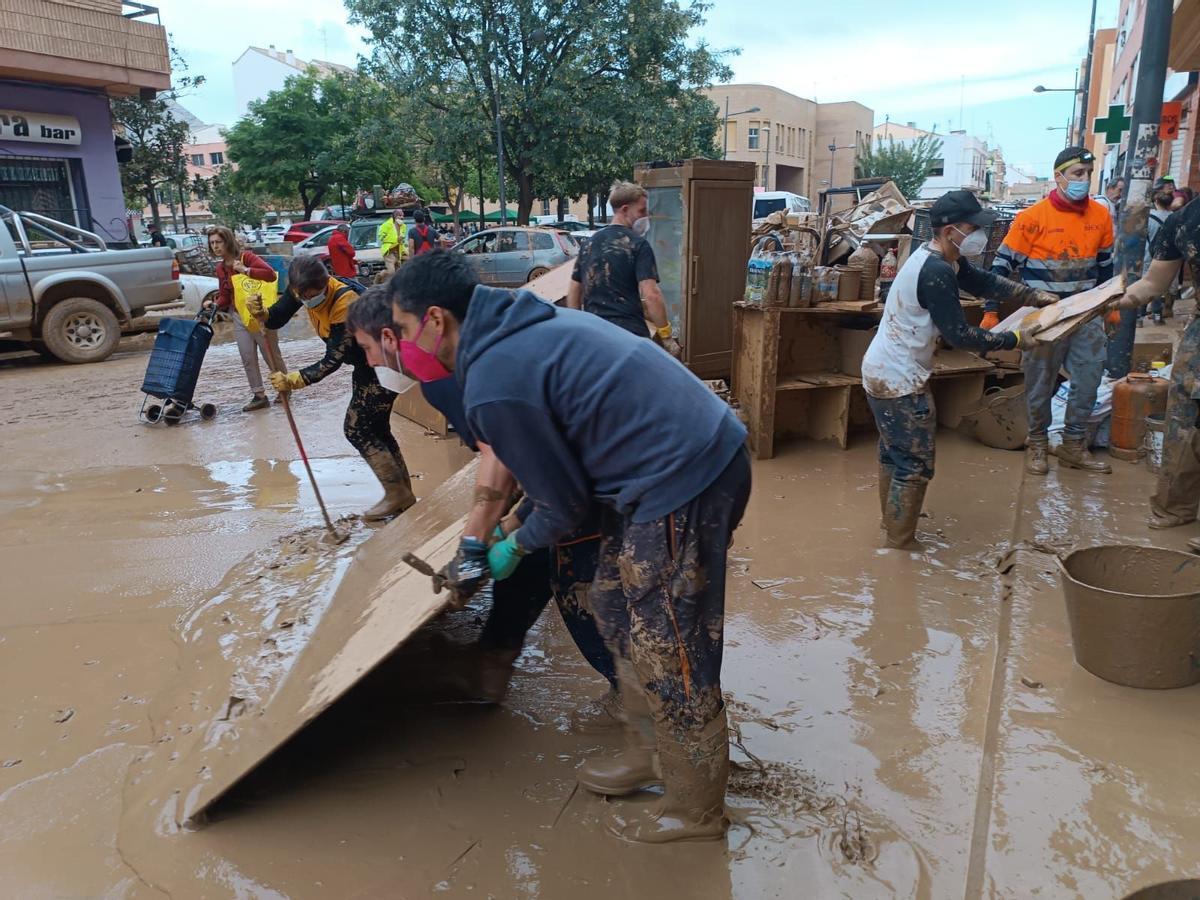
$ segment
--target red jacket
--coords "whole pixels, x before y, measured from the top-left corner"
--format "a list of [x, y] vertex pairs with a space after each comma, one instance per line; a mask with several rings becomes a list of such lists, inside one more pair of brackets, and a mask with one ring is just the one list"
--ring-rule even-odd
[[335, 231], [328, 241], [328, 249], [330, 265], [334, 274], [343, 277], [354, 278], [357, 274], [355, 251], [347, 236], [340, 231]]
[[[252, 278], [260, 281], [275, 282], [278, 276], [275, 269], [251, 251], [246, 250], [242, 252], [240, 260], [249, 270], [247, 274]], [[216, 274], [219, 284], [217, 304], [218, 308], [224, 310], [229, 308], [233, 301], [233, 295], [231, 278], [234, 272], [226, 269], [223, 261], [216, 266]]]

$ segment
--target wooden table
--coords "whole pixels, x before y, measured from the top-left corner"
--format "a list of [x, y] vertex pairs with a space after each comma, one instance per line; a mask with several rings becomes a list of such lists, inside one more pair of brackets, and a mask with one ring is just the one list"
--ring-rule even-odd
[[[804, 308], [766, 307], [737, 301], [733, 311], [734, 352], [731, 390], [748, 419], [750, 445], [757, 459], [772, 458], [776, 437], [798, 436], [816, 440], [834, 440], [845, 450], [852, 427], [874, 427], [861, 382], [860, 365], [871, 335], [868, 329], [847, 327], [879, 322], [881, 309], [861, 311], [823, 306]], [[940, 350], [935, 353], [935, 370], [931, 384], [940, 423], [952, 428], [983, 395], [985, 377], [995, 369], [990, 362], [965, 350]]]

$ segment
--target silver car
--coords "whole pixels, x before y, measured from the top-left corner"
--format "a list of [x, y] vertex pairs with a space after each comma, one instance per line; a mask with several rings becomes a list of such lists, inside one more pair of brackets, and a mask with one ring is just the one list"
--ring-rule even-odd
[[470, 257], [482, 284], [504, 287], [518, 287], [575, 257], [578, 253], [578, 244], [565, 232], [532, 227], [504, 227], [485, 230], [460, 241], [453, 249]]

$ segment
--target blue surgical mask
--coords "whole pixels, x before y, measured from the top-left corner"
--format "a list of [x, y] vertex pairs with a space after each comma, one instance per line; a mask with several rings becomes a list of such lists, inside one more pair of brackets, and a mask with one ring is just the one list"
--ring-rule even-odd
[[1077, 202], [1082, 200], [1089, 196], [1089, 182], [1085, 181], [1066, 181], [1064, 193], [1071, 201]]

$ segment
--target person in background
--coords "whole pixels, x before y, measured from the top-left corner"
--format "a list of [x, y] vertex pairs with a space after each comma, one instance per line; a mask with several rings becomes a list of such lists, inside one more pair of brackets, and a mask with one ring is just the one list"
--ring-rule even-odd
[[645, 187], [629, 182], [616, 182], [610, 190], [609, 201], [614, 210], [611, 224], [601, 229], [583, 246], [577, 258], [566, 300], [567, 307], [592, 313], [640, 337], [649, 337], [645, 320], [650, 319], [663, 346], [673, 357], [680, 358], [682, 353], [679, 343], [673, 336], [661, 290], [654, 252], [646, 238], [650, 224]]
[[[1105, 206], [1089, 197], [1088, 191], [1094, 167], [1094, 156], [1084, 147], [1067, 147], [1056, 156], [1054, 167], [1055, 189], [1044, 199], [1017, 214], [993, 262], [993, 273], [1020, 281], [1031, 288], [1064, 298], [1090, 289], [1113, 278], [1113, 232], [1111, 215]], [[1022, 356], [1029, 421], [1025, 468], [1030, 474], [1045, 475], [1048, 471], [1051, 402], [1057, 388], [1058, 372], [1065, 364], [1071, 383], [1062, 443], [1056, 454], [1061, 465], [1093, 473], [1111, 473], [1111, 465], [1090, 455], [1086, 434], [1105, 366], [1106, 335], [1100, 318], [1088, 322], [1066, 340], [1029, 347]], [[999, 302], [994, 299], [985, 302], [985, 310], [998, 312]]]
[[[729, 771], [728, 726], [721, 686], [727, 554], [750, 494], [751, 476], [745, 429], [731, 409], [680, 364], [642, 338], [577, 311], [553, 307], [526, 291], [511, 292], [480, 286], [471, 261], [459, 253], [440, 251], [418, 257], [388, 283], [400, 339], [423, 368], [453, 371], [462, 386], [467, 423], [477, 440], [489, 445], [526, 492], [533, 508], [520, 526], [489, 548], [483, 543], [498, 521], [483, 520], [460, 539], [458, 552], [446, 571], [449, 588], [468, 598], [493, 577], [502, 581], [530, 552], [557, 543], [581, 523], [598, 502], [602, 506], [599, 563], [590, 594], [593, 613], [615, 660], [626, 720], [627, 750], [617, 756], [586, 761], [579, 771], [580, 784], [602, 795], [628, 795], [660, 782], [665, 790], [659, 803], [616, 816], [609, 828], [627, 840], [652, 843], [721, 838], [725, 833], [724, 797]], [[420, 379], [435, 374], [418, 372], [405, 358], [405, 367]]]
[[404, 211], [398, 208], [393, 210], [391, 216], [381, 223], [377, 231], [378, 242], [385, 268], [385, 277], [390, 277], [398, 268], [408, 253], [407, 228], [404, 218]]
[[[1153, 264], [1152, 247], [1159, 231], [1171, 213], [1171, 205], [1174, 198], [1174, 181], [1168, 177], [1160, 178], [1155, 184], [1153, 194], [1153, 207], [1148, 214], [1146, 251], [1143, 266], [1143, 274]], [[1164, 295], [1160, 295], [1149, 302], [1149, 311], [1154, 324], [1164, 324]], [[1174, 281], [1167, 291], [1168, 295], [1174, 289]], [[1144, 320], [1140, 314], [1138, 320], [1140, 326]]]
[[1174, 191], [1171, 207], [1171, 211], [1176, 211], [1188, 205], [1194, 197], [1194, 193], [1191, 188], [1185, 187]]
[[888, 292], [881, 323], [861, 362], [863, 386], [879, 432], [879, 497], [887, 548], [919, 549], [915, 534], [927, 487], [934, 474], [936, 413], [927, 385], [934, 368], [933, 356], [938, 336], [953, 347], [982, 352], [1014, 349], [1022, 343], [1019, 332], [993, 334], [966, 324], [959, 296], [960, 289], [982, 298], [1011, 299], [1022, 305], [1048, 305], [1058, 298], [972, 266], [967, 257], [983, 253], [996, 213], [983, 209], [972, 192], [955, 189], [938, 198], [929, 212], [933, 238], [909, 255]]
[[[1194, 316], [1181, 336], [1173, 356], [1170, 388], [1168, 394], [1162, 462], [1155, 491], [1150, 500], [1151, 512], [1147, 525], [1155, 529], [1173, 528], [1195, 522], [1200, 501], [1200, 316]], [[1152, 261], [1140, 279], [1130, 286], [1116, 305], [1123, 310], [1136, 309], [1160, 297], [1176, 278], [1186, 260], [1195, 271], [1200, 265], [1200, 204], [1189, 204], [1170, 214], [1159, 229], [1152, 248]], [[1200, 538], [1188, 541], [1191, 549], [1200, 553]]]
[[1095, 197], [1094, 199], [1108, 210], [1113, 223], [1113, 236], [1115, 245], [1120, 203], [1124, 193], [1125, 182], [1123, 177], [1118, 176], [1110, 181], [1101, 195]]
[[[275, 269], [251, 251], [243, 249], [239, 241], [230, 229], [222, 226], [214, 226], [208, 232], [208, 248], [211, 255], [217, 258], [216, 275], [218, 282], [218, 296], [216, 304], [219, 310], [230, 312], [233, 305], [232, 275], [237, 274], [246, 275], [259, 281], [275, 283], [278, 277]], [[258, 359], [260, 352], [269, 369], [273, 368], [272, 357], [282, 366], [283, 360], [276, 331], [265, 329], [250, 331], [235, 308], [231, 313], [236, 341], [244, 371], [253, 395], [242, 409], [247, 412], [269, 407]]]
[[417, 210], [413, 215], [414, 227], [408, 230], [408, 255], [412, 258], [432, 251], [437, 248], [438, 234], [430, 223], [430, 215], [424, 210]]
[[327, 247], [329, 256], [330, 267], [334, 275], [354, 279], [357, 275], [357, 269], [355, 249], [347, 238], [351, 227], [347, 224], [342, 223], [335, 226], [335, 231], [330, 237]]
[[151, 246], [165, 247], [168, 246], [167, 240], [159, 228], [157, 224], [152, 223], [148, 227]]
[[365, 520], [378, 520], [402, 513], [416, 503], [408, 469], [400, 448], [390, 428], [391, 411], [395, 393], [384, 388], [346, 326], [349, 309], [358, 296], [354, 287], [328, 274], [321, 260], [313, 255], [293, 258], [288, 270], [288, 289], [273, 306], [264, 311], [260, 300], [251, 312], [272, 329], [282, 328], [302, 308], [306, 309], [313, 329], [325, 344], [325, 353], [321, 359], [297, 371], [271, 373], [271, 383], [281, 393], [295, 391], [321, 381], [346, 363], [352, 366], [352, 391], [344, 422], [344, 434], [370, 467], [384, 489], [384, 497], [361, 514]]

